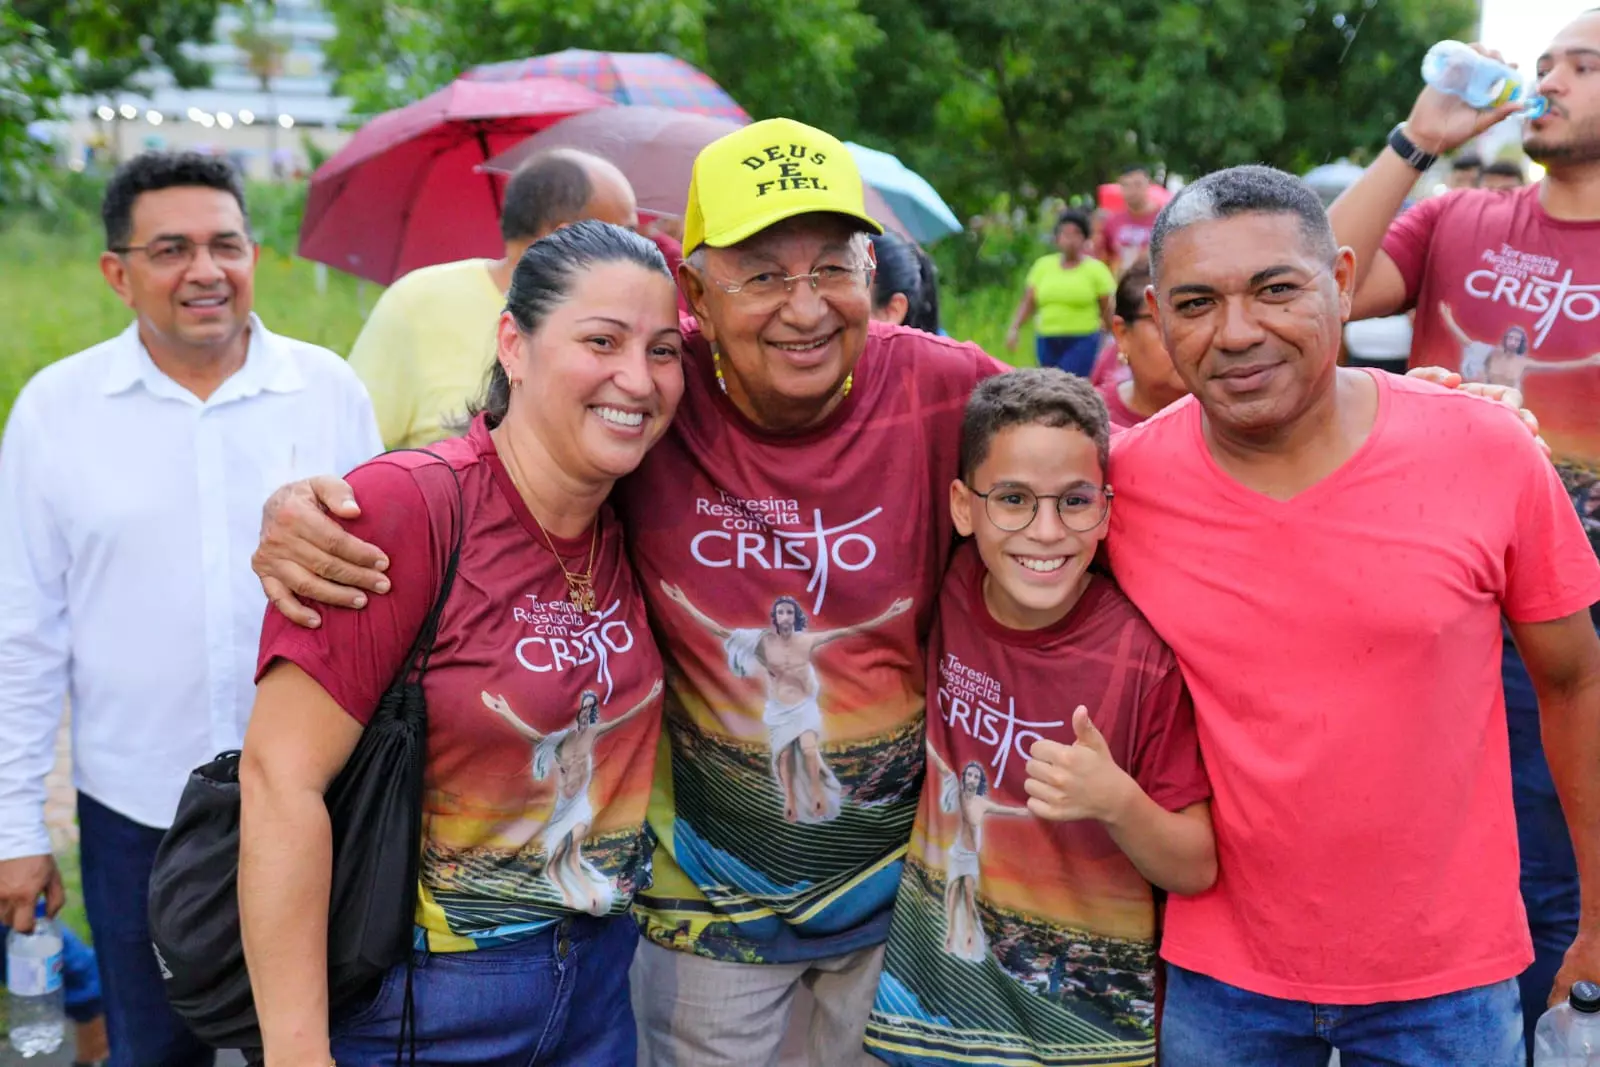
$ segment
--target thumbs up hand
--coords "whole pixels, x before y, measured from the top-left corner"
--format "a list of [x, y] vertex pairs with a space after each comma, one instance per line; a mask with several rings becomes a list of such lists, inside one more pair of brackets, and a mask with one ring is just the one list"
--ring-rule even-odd
[[1080, 705], [1074, 711], [1072, 723], [1076, 740], [1070, 746], [1047, 740], [1036, 741], [1031, 748], [1024, 787], [1029, 796], [1028, 807], [1037, 817], [1059, 821], [1093, 819], [1106, 823], [1115, 822], [1140, 790], [1131, 777], [1116, 764], [1105, 738], [1091, 721], [1087, 708]]

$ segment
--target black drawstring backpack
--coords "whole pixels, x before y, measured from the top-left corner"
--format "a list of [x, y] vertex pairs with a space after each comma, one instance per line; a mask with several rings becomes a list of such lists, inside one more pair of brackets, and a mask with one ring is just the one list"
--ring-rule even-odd
[[[328, 927], [328, 985], [330, 1009], [335, 1010], [373, 989], [388, 969], [405, 962], [408, 976], [398, 1045], [403, 1053], [408, 1038], [415, 1056], [411, 966], [423, 825], [422, 810], [428, 717], [422, 685], [444, 607], [458, 570], [465, 521], [464, 500], [457, 472], [433, 452], [417, 449], [439, 460], [455, 482], [458, 506], [455, 535], [440, 589], [402, 667], [388, 687], [347, 762], [324, 794], [332, 826], [332, 872]], [[243, 952], [237, 891], [240, 832], [239, 751], [228, 751], [193, 772], [182, 794], [175, 819], [157, 851], [149, 891], [149, 925], [168, 1000], [197, 1037], [215, 1047], [260, 1052], [262, 1040]]]

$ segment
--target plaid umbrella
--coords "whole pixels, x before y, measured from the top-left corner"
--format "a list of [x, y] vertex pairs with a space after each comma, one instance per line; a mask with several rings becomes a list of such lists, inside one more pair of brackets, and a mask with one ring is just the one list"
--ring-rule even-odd
[[664, 53], [625, 53], [570, 49], [547, 55], [480, 66], [467, 70], [461, 78], [474, 81], [508, 81], [531, 77], [559, 77], [574, 81], [627, 105], [649, 105], [725, 118], [746, 125], [751, 117], [707, 75], [686, 62]]

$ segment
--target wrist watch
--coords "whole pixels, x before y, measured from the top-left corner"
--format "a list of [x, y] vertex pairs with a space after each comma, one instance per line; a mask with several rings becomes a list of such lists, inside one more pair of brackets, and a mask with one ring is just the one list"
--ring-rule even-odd
[[1404, 122], [1395, 126], [1388, 136], [1387, 143], [1403, 161], [1418, 172], [1425, 172], [1433, 166], [1437, 159], [1436, 155], [1425, 152], [1413, 143], [1405, 133]]

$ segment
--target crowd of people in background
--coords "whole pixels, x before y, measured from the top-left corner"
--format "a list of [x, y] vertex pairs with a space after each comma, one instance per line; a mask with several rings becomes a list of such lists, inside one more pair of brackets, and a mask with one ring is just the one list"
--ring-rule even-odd
[[[1525, 1067], [1534, 1020], [1579, 980], [1600, 980], [1600, 362], [1585, 307], [1600, 226], [1600, 13], [1558, 34], [1536, 71], [1551, 108], [1524, 133], [1541, 182], [1457, 155], [1448, 194], [1405, 205], [1419, 175], [1501, 119], [1430, 89], [1331, 209], [1298, 178], [1260, 165], [1219, 170], [1167, 196], [1143, 166], [1123, 171], [1113, 212], [1062, 212], [1008, 325], [1007, 348], [1034, 322], [1037, 367], [1016, 371], [940, 330], [938, 275], [927, 252], [871, 217], [852, 155], [829, 133], [786, 118], [753, 122], [701, 150], [681, 225], [642, 225], [629, 180], [604, 158], [567, 150], [532, 157], [506, 183], [501, 255], [420, 269], [381, 295], [348, 358], [270, 332], [253, 310], [255, 247], [239, 177], [216, 159], [150, 152], [121, 166], [105, 194], [102, 275], [133, 315], [125, 333], [45, 368], [18, 396], [0, 450], [0, 916], [21, 931], [64, 893], [41, 813], [63, 705], [70, 697], [84, 889], [114, 1067], [197, 1067], [215, 1060], [168, 1002], [147, 919], [150, 871], [192, 766], [242, 748], [239, 910], [266, 1067], [366, 1064], [444, 1063], [713, 1067], [777, 1063], [800, 995], [813, 1005], [803, 1044], [810, 1065], [1004, 1063], [1312, 1064]], [[353, 999], [336, 999], [326, 977], [333, 837], [323, 797], [424, 634], [429, 715], [413, 953]], [[1349, 320], [1408, 316], [1407, 376], [1383, 373], [1345, 350]], [[789, 158], [779, 192], [748, 163]]]

